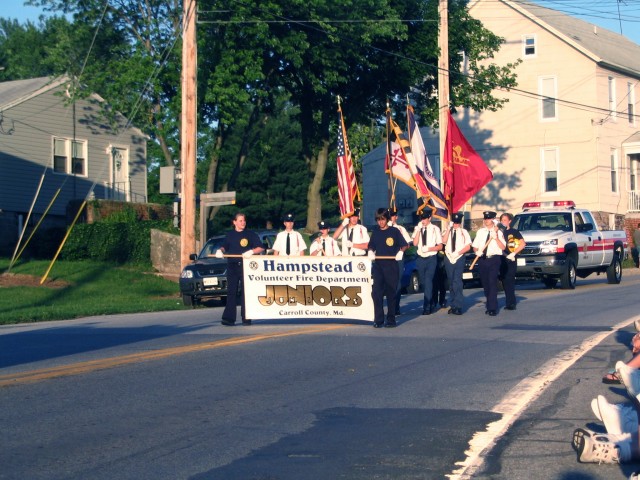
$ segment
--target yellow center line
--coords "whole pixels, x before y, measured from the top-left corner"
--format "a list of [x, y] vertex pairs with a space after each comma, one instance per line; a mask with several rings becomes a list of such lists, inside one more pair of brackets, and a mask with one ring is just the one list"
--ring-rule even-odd
[[352, 325], [327, 325], [323, 326], [315, 326], [275, 333], [229, 338], [216, 341], [150, 351], [72, 364], [5, 375], [0, 375], [0, 387], [21, 385], [56, 378], [75, 375], [117, 367], [125, 365], [164, 358], [223, 347], [251, 343], [278, 338], [324, 332], [344, 328]]

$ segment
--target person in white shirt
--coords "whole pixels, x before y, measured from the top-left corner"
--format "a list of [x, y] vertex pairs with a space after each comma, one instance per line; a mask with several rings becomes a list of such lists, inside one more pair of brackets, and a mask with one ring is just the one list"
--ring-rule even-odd
[[273, 255], [290, 256], [303, 256], [307, 247], [301, 234], [293, 229], [295, 219], [293, 213], [287, 213], [283, 219], [285, 230], [278, 233], [273, 246]]
[[341, 251], [337, 241], [332, 238], [329, 234], [329, 225], [324, 221], [318, 222], [318, 228], [321, 234], [310, 244], [309, 252], [311, 256], [341, 256]]
[[370, 238], [366, 228], [358, 223], [360, 213], [360, 209], [355, 209], [354, 213], [349, 217], [344, 219], [341, 225], [335, 230], [333, 237], [335, 240], [341, 239], [342, 243], [341, 251], [344, 256], [363, 256], [367, 254], [368, 245]]
[[[405, 227], [398, 223], [398, 212], [394, 207], [389, 209], [390, 220], [387, 225], [397, 228], [401, 233], [407, 244], [412, 245], [411, 237]], [[400, 315], [400, 304], [402, 284], [402, 276], [404, 269], [404, 251], [401, 251], [399, 256], [400, 260], [397, 261], [399, 269], [400, 274], [399, 275], [398, 284], [396, 292], [396, 315]]]
[[449, 301], [450, 307], [447, 314], [463, 315], [464, 298], [463, 291], [463, 279], [462, 277], [465, 265], [465, 255], [471, 248], [472, 241], [467, 230], [462, 227], [463, 214], [459, 212], [452, 215], [450, 227], [443, 234], [443, 241], [445, 245], [445, 257], [444, 261], [450, 290]]
[[483, 227], [478, 230], [472, 246], [478, 259], [479, 272], [486, 299], [486, 309], [485, 314], [492, 316], [497, 315], [498, 307], [497, 297], [498, 289], [498, 279], [500, 271], [502, 253], [506, 246], [503, 234], [494, 220], [496, 219], [496, 212], [486, 210], [483, 214]]
[[429, 315], [432, 313], [431, 304], [433, 292], [433, 280], [437, 264], [437, 252], [442, 249], [442, 238], [440, 229], [431, 223], [432, 210], [426, 208], [421, 214], [421, 221], [415, 228], [413, 234], [413, 245], [417, 247], [417, 255], [416, 266], [424, 290], [422, 315]]

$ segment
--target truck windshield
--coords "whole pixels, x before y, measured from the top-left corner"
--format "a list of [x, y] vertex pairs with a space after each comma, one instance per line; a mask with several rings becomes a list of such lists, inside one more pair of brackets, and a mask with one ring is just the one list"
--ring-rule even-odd
[[571, 213], [545, 212], [533, 212], [531, 213], [522, 213], [515, 216], [512, 225], [515, 228], [520, 231], [561, 230], [564, 231], [572, 231]]

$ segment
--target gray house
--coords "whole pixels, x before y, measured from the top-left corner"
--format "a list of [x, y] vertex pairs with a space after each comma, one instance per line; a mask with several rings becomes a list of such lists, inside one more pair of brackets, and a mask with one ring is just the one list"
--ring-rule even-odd
[[72, 102], [70, 96], [71, 80], [67, 77], [52, 78], [44, 77], [0, 83], [0, 254], [12, 252], [33, 203], [33, 208], [29, 224], [34, 226], [46, 212], [46, 217], [43, 226], [64, 225], [67, 218], [67, 206], [71, 200], [106, 199], [130, 202], [147, 202], [146, 146], [147, 137], [137, 128], [131, 126], [126, 118], [118, 114], [108, 123], [101, 114], [106, 102], [96, 94]]

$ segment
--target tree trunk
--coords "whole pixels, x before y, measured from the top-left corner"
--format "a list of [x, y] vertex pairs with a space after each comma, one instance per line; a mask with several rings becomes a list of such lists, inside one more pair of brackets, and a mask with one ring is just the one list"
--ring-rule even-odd
[[308, 207], [306, 231], [313, 232], [317, 230], [317, 224], [322, 218], [322, 201], [320, 192], [326, 169], [328, 159], [329, 141], [325, 139], [322, 143], [322, 147], [318, 152], [317, 159], [309, 161], [309, 167], [314, 176], [309, 186], [307, 197]]

